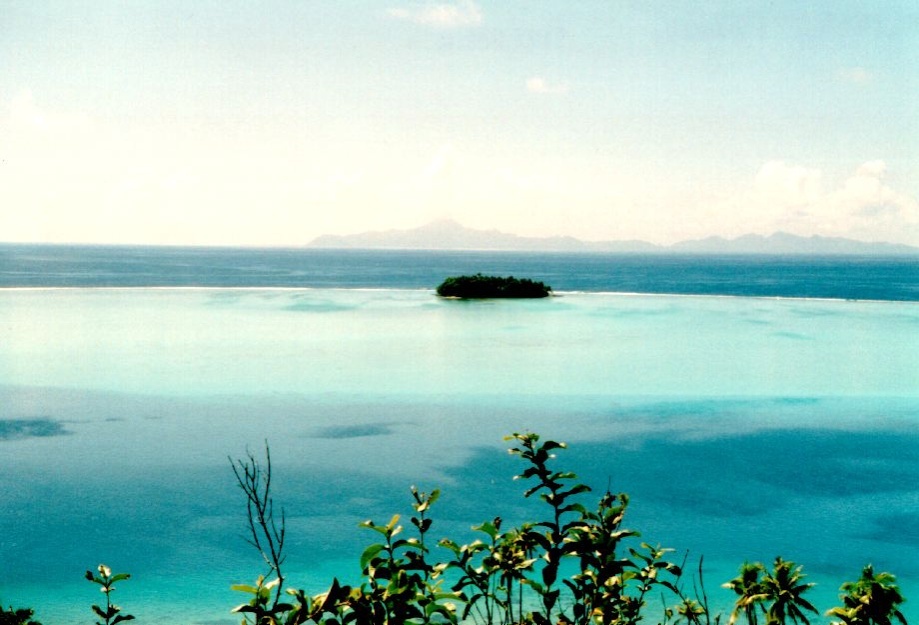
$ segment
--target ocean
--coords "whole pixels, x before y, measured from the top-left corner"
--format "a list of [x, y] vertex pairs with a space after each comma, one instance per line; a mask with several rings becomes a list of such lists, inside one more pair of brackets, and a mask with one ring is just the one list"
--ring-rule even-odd
[[557, 290], [620, 293], [716, 295], [768, 297], [852, 299], [892, 301], [919, 301], [919, 257], [861, 257], [669, 255], [502, 252], [331, 250], [282, 248], [278, 249], [36, 245], [0, 244], [0, 287], [206, 287], [431, 289], [447, 276], [475, 272], [537, 277]]
[[[0, 452], [5, 503], [0, 510], [0, 603], [33, 607], [44, 624], [86, 623], [100, 594], [81, 575], [101, 562], [133, 575], [117, 591], [117, 601], [140, 622], [172, 621], [208, 625], [237, 623], [228, 610], [245, 599], [229, 589], [264, 572], [259, 556], [245, 541], [245, 503], [229, 461], [271, 445], [276, 502], [287, 516], [289, 584], [319, 593], [334, 577], [358, 582], [360, 553], [373, 537], [357, 523], [411, 512], [409, 488], [442, 489], [431, 533], [470, 542], [471, 526], [496, 516], [519, 521], [535, 514], [512, 477], [522, 466], [507, 454], [503, 435], [527, 430], [570, 444], [557, 460], [600, 493], [609, 488], [632, 496], [626, 525], [642, 531], [642, 540], [675, 548], [675, 559], [704, 557], [706, 588], [713, 604], [728, 611], [733, 595], [720, 587], [746, 561], [792, 558], [816, 584], [811, 599], [822, 611], [836, 605], [839, 584], [856, 579], [865, 563], [896, 574], [908, 601], [907, 619], [919, 617], [919, 260], [912, 258], [633, 256], [473, 252], [412, 252], [1, 245], [0, 250]], [[556, 297], [524, 301], [453, 301], [436, 298], [432, 289], [446, 276], [480, 271], [542, 280], [554, 287]]]

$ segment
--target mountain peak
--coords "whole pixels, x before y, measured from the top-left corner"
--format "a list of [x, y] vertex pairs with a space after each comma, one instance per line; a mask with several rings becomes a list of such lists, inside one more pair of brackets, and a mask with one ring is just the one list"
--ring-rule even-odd
[[446, 218], [433, 221], [412, 229], [376, 231], [350, 235], [323, 235], [310, 242], [307, 246], [318, 248], [375, 249], [501, 250], [516, 251], [639, 253], [734, 254], [836, 255], [919, 255], [919, 248], [888, 243], [871, 243], [836, 237], [809, 236], [805, 237], [784, 232], [776, 232], [768, 235], [747, 234], [731, 239], [716, 236], [680, 242], [669, 246], [660, 246], [640, 241], [620, 241], [588, 242], [569, 237], [525, 237], [493, 230], [469, 229], [453, 219]]

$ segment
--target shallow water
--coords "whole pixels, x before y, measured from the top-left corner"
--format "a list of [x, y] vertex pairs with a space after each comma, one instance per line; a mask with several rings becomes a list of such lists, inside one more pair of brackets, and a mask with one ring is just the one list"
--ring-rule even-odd
[[793, 558], [819, 583], [813, 599], [822, 610], [833, 606], [838, 586], [868, 563], [897, 574], [905, 593], [919, 605], [919, 306], [908, 303], [574, 294], [537, 301], [460, 302], [439, 300], [425, 290], [57, 289], [0, 291], [0, 445], [5, 471], [5, 504], [0, 512], [0, 600], [37, 607], [40, 621], [66, 624], [86, 621], [98, 593], [81, 576], [100, 561], [135, 574], [119, 591], [119, 601], [141, 621], [237, 622], [227, 611], [242, 600], [228, 589], [261, 573], [259, 558], [244, 542], [245, 508], [226, 459], [270, 442], [276, 475], [276, 495], [289, 515], [291, 582], [318, 592], [334, 574], [354, 582], [360, 550], [369, 539], [356, 523], [408, 511], [408, 486], [443, 489], [434, 531], [471, 541], [469, 526], [496, 515], [515, 520], [527, 514], [502, 435], [528, 429], [572, 444], [559, 460], [600, 491], [610, 486], [632, 494], [631, 522], [649, 540], [705, 556], [707, 586], [714, 602], [728, 603], [729, 593], [719, 588], [745, 559]]

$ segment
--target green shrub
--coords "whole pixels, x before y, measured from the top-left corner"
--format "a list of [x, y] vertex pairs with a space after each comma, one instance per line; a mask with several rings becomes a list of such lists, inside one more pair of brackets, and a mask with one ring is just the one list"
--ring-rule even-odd
[[469, 276], [449, 277], [435, 289], [437, 294], [443, 297], [452, 297], [470, 299], [501, 298], [544, 298], [551, 294], [552, 289], [543, 283], [524, 278], [488, 276], [479, 273]]
[[863, 568], [861, 577], [855, 582], [845, 582], [840, 589], [845, 593], [840, 596], [844, 605], [830, 610], [826, 614], [837, 618], [833, 625], [890, 625], [895, 620], [899, 621], [902, 625], [906, 625], [906, 620], [899, 607], [905, 600], [901, 595], [894, 576], [887, 572], [875, 573], [872, 565]]
[[[666, 625], [720, 625], [722, 615], [710, 611], [702, 575], [702, 558], [688, 593], [684, 579], [685, 556], [679, 565], [668, 559], [672, 550], [638, 541], [639, 532], [623, 527], [629, 496], [606, 491], [591, 508], [583, 502], [592, 489], [578, 482], [576, 474], [552, 468], [556, 455], [566, 444], [549, 440], [541, 443], [537, 433], [514, 434], [505, 438], [514, 444], [509, 451], [525, 463], [525, 469], [514, 478], [528, 483], [523, 497], [536, 497], [545, 504], [543, 519], [507, 528], [499, 516], [472, 527], [478, 538], [462, 545], [446, 537], [432, 545], [430, 510], [440, 497], [438, 489], [425, 494], [412, 486], [412, 536], [406, 536], [398, 514], [382, 525], [370, 520], [360, 523], [377, 538], [359, 555], [362, 581], [352, 588], [333, 579], [326, 592], [311, 596], [301, 589], [284, 588], [283, 564], [286, 533], [284, 511], [276, 519], [271, 491], [271, 459], [267, 444], [264, 464], [249, 452], [244, 460], [230, 460], [238, 483], [246, 495], [249, 542], [259, 551], [268, 570], [251, 585], [233, 585], [233, 590], [246, 594], [249, 600], [231, 611], [243, 615], [243, 625], [424, 625], [468, 623], [483, 625], [636, 625], [643, 620]], [[770, 569], [760, 563], [743, 563], [738, 576], [723, 585], [738, 595], [728, 625], [743, 617], [749, 625], [809, 625], [808, 615], [819, 612], [803, 595], [814, 585], [806, 582], [801, 566], [778, 557]], [[905, 601], [891, 573], [876, 573], [869, 564], [858, 581], [842, 584], [842, 605], [826, 612], [835, 625], [907, 625], [899, 606]], [[130, 578], [102, 564], [84, 575], [106, 595], [106, 606], [92, 605], [98, 625], [112, 625], [135, 618], [110, 601], [116, 583]], [[38, 625], [31, 609], [0, 609], [0, 625]], [[434, 548], [444, 557], [434, 557]]]
[[97, 575], [88, 569], [83, 576], [89, 581], [99, 585], [106, 598], [106, 606], [92, 605], [93, 612], [105, 622], [96, 621], [96, 625], [115, 625], [120, 622], [134, 619], [134, 615], [121, 614], [121, 608], [111, 601], [111, 593], [114, 592], [116, 583], [130, 578], [130, 574], [126, 573], [113, 574], [110, 568], [103, 563], [97, 566]]
[[[277, 563], [284, 555], [259, 548], [275, 579], [260, 576], [255, 585], [233, 587], [250, 595], [250, 600], [233, 611], [244, 615], [244, 622], [256, 625], [414, 625], [472, 623], [483, 625], [636, 625], [643, 620], [666, 625], [719, 625], [723, 616], [710, 610], [702, 576], [701, 557], [697, 576], [685, 583], [683, 565], [669, 561], [671, 550], [639, 541], [639, 533], [623, 525], [629, 502], [627, 494], [606, 492], [589, 508], [582, 502], [592, 490], [572, 473], [553, 469], [556, 452], [565, 449], [564, 442], [542, 441], [534, 433], [507, 436], [514, 446], [508, 451], [526, 463], [523, 471], [515, 477], [529, 484], [523, 497], [538, 497], [545, 505], [543, 519], [505, 528], [502, 518], [491, 518], [472, 528], [479, 537], [463, 545], [445, 537], [436, 543], [445, 557], [435, 558], [429, 538], [432, 522], [429, 513], [441, 494], [436, 489], [428, 495], [412, 487], [414, 535], [405, 538], [398, 514], [382, 525], [369, 520], [360, 525], [376, 534], [377, 541], [365, 548], [359, 559], [363, 580], [358, 586], [347, 586], [334, 579], [327, 591], [310, 597], [302, 590], [288, 589], [286, 601], [279, 601], [280, 574]], [[817, 610], [803, 595], [814, 585], [806, 582], [801, 566], [778, 557], [770, 569], [759, 563], [742, 565], [739, 576], [723, 585], [739, 595], [729, 624], [743, 616], [749, 625], [805, 624]], [[838, 625], [890, 625], [893, 618], [906, 625], [898, 606], [903, 600], [890, 574], [876, 574], [868, 566], [859, 582], [844, 584], [844, 606], [826, 613], [839, 618]], [[255, 546], [268, 544], [270, 536], [283, 536], [283, 519], [277, 528], [271, 516], [270, 479], [270, 458], [263, 469], [252, 456], [235, 465], [236, 474], [259, 478], [238, 480], [252, 503], [248, 522]]]
[[34, 614], [34, 610], [27, 608], [14, 609], [11, 605], [7, 611], [0, 606], [0, 625], [42, 625], [37, 621], [32, 619]]
[[[287, 590], [292, 602], [280, 603], [270, 592], [278, 587], [278, 577], [268, 582], [261, 576], [254, 586], [233, 587], [252, 596], [249, 602], [234, 609], [257, 625], [307, 623], [332, 625], [457, 623], [462, 620], [486, 624], [583, 625], [602, 623], [635, 624], [641, 619], [650, 593], [659, 591], [681, 599], [681, 567], [664, 559], [671, 550], [632, 541], [639, 534], [622, 526], [629, 498], [623, 494], [605, 493], [591, 510], [578, 501], [591, 490], [578, 482], [575, 474], [552, 469], [555, 453], [566, 445], [553, 441], [540, 442], [540, 436], [527, 433], [507, 437], [515, 443], [509, 451], [527, 463], [524, 471], [516, 477], [531, 483], [524, 496], [536, 496], [546, 504], [546, 519], [504, 529], [501, 519], [488, 520], [473, 528], [484, 537], [462, 545], [445, 538], [438, 543], [447, 558], [432, 559], [429, 535], [432, 523], [428, 513], [440, 494], [436, 490], [427, 495], [412, 488], [414, 536], [405, 538], [398, 514], [382, 525], [368, 520], [361, 525], [377, 534], [379, 540], [367, 547], [359, 558], [364, 580], [358, 587], [343, 586], [335, 579], [327, 592], [309, 598], [301, 590]], [[240, 481], [250, 501], [270, 501], [263, 487], [270, 482], [270, 465], [266, 465], [261, 490], [251, 482]], [[249, 512], [249, 531], [264, 537], [267, 529]], [[238, 476], [252, 474], [252, 456], [235, 467]], [[575, 562], [575, 575], [561, 575], [563, 561]], [[269, 563], [276, 557], [262, 550], [262, 554]]]

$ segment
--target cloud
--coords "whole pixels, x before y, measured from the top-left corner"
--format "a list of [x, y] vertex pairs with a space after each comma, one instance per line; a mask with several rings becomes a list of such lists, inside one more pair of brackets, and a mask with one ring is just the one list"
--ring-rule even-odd
[[447, 3], [418, 5], [411, 8], [393, 8], [388, 10], [388, 14], [394, 18], [412, 22], [417, 24], [441, 28], [453, 28], [479, 25], [483, 19], [483, 14], [477, 5], [470, 0], [462, 0], [451, 4]]
[[[610, 167], [607, 161], [538, 154], [518, 156], [509, 151], [485, 149], [458, 138], [434, 144], [420, 142], [394, 152], [388, 144], [342, 139], [336, 134], [305, 151], [299, 135], [289, 135], [286, 126], [230, 135], [207, 128], [153, 123], [131, 123], [43, 106], [37, 96], [24, 92], [6, 102], [7, 114], [0, 114], [0, 232], [7, 241], [292, 245], [324, 233], [408, 227], [445, 214], [455, 215], [468, 225], [534, 235], [557, 233], [588, 239], [639, 238], [661, 242], [719, 234], [724, 236], [781, 231], [807, 236], [814, 234], [919, 245], [919, 206], [915, 194], [902, 191], [910, 180], [879, 159], [854, 162], [848, 171], [824, 171], [810, 164], [770, 159], [740, 179], [701, 177], [663, 167], [645, 174], [625, 163]], [[526, 87], [538, 93], [553, 93], [553, 85], [538, 77]]]
[[824, 184], [824, 174], [819, 170], [776, 160], [765, 163], [757, 173], [748, 189], [717, 207], [711, 215], [713, 219], [721, 221], [721, 231], [730, 236], [750, 232], [768, 234], [777, 231], [785, 231], [804, 236], [839, 236], [865, 240], [900, 242], [915, 245], [919, 244], [919, 203], [915, 198], [895, 190], [885, 182], [887, 167], [883, 159], [863, 162], [849, 176], [829, 189]]
[[856, 171], [856, 176], [864, 176], [878, 178], [885, 177], [887, 168], [885, 162], [881, 160], [874, 160], [865, 163], [858, 167]]
[[838, 81], [859, 85], [863, 85], [868, 83], [873, 79], [873, 75], [864, 67], [850, 67], [839, 69], [836, 73], [836, 77]]
[[805, 206], [817, 200], [822, 194], [822, 187], [821, 174], [818, 170], [797, 166], [789, 166], [782, 161], [774, 160], [766, 163], [761, 167], [754, 180], [754, 189], [759, 195], [775, 205], [786, 207], [792, 207]]
[[555, 84], [551, 84], [543, 78], [539, 76], [530, 77], [526, 82], [526, 87], [529, 92], [540, 94], [558, 94], [567, 93], [568, 89], [567, 85], [563, 83]]
[[880, 223], [889, 228], [914, 227], [919, 223], [919, 201], [896, 191], [884, 183], [886, 172], [886, 164], [880, 160], [866, 162], [858, 167], [854, 175], [847, 179], [839, 190], [827, 198], [832, 211], [845, 217], [853, 222], [853, 226], [864, 229]]

